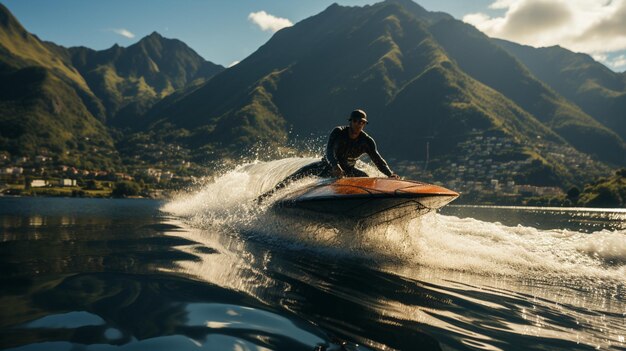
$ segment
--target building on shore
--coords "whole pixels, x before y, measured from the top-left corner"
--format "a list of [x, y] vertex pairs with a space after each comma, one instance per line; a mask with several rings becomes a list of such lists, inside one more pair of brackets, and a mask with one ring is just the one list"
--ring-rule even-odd
[[44, 187], [48, 186], [48, 182], [46, 180], [36, 179], [34, 180], [32, 180], [30, 186], [34, 188]]

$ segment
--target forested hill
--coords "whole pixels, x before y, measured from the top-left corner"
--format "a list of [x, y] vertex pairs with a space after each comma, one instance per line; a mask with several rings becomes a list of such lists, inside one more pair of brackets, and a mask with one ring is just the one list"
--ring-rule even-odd
[[72, 63], [85, 78], [89, 86], [101, 99], [106, 109], [109, 124], [116, 126], [135, 125], [135, 119], [143, 113], [156, 102], [177, 90], [201, 84], [225, 68], [206, 61], [180, 40], [164, 38], [155, 31], [135, 44], [125, 48], [115, 45], [108, 50], [97, 51], [82, 47], [69, 48]]
[[[171, 159], [145, 158], [144, 153], [171, 148], [177, 149], [176, 162], [202, 162], [241, 155], [259, 144], [283, 147], [316, 135], [324, 137], [333, 126], [343, 123], [353, 108], [365, 108], [369, 116], [368, 132], [375, 137], [382, 153], [397, 170], [443, 180], [461, 181], [510, 180], [526, 184], [549, 185], [578, 184], [626, 164], [626, 148], [619, 110], [623, 111], [618, 74], [593, 75], [603, 67], [595, 61], [570, 59], [574, 53], [548, 54], [492, 39], [446, 13], [430, 12], [410, 0], [389, 0], [362, 7], [346, 7], [334, 4], [318, 14], [277, 32], [268, 42], [238, 64], [227, 69], [204, 60], [180, 40], [164, 38], [156, 32], [125, 48], [116, 45], [102, 52], [82, 47], [65, 48], [40, 40], [26, 31], [5, 7], [0, 6], [0, 75], [0, 150], [15, 156], [48, 153], [67, 164], [83, 163], [111, 168], [136, 166], [146, 167], [155, 162], [166, 166]], [[560, 73], [550, 75], [540, 68], [542, 64]], [[578, 67], [580, 74], [569, 75], [569, 67]], [[583, 83], [588, 89], [572, 86]]]
[[607, 169], [591, 161], [585, 171], [573, 169], [568, 160], [586, 155], [609, 164], [624, 164], [626, 152], [624, 140], [613, 131], [543, 82], [517, 59], [492, 40], [470, 26], [443, 14], [429, 12], [410, 1], [389, 0], [371, 6], [355, 7], [331, 6], [321, 13], [275, 34], [272, 39], [236, 66], [219, 74], [198, 89], [156, 105], [147, 115], [156, 131], [164, 124], [193, 132], [202, 129], [207, 144], [215, 145], [214, 149], [240, 149], [259, 141], [286, 141], [290, 130], [297, 135], [324, 134], [334, 125], [342, 123], [347, 113], [356, 106], [366, 109], [372, 120], [368, 127], [385, 153], [399, 159], [422, 161], [426, 158], [426, 142], [435, 161], [459, 158], [464, 162], [475, 156], [461, 147], [478, 135], [495, 136], [512, 144], [508, 159], [537, 160], [550, 179], [563, 179], [572, 174], [579, 178], [591, 168]]
[[50, 42], [46, 42], [29, 33], [9, 11], [6, 7], [0, 4], [0, 138], [0, 152], [5, 152], [14, 157], [43, 155], [55, 159], [60, 163], [89, 168], [115, 169], [123, 167], [112, 134], [119, 136], [115, 129], [136, 125], [139, 117], [156, 102], [177, 90], [188, 89], [204, 82], [225, 68], [205, 60], [179, 40], [165, 39], [156, 32], [125, 49], [116, 45], [107, 50], [97, 51], [85, 48], [65, 48]]
[[589, 55], [572, 52], [557, 46], [538, 49], [501, 40], [494, 41], [518, 59], [536, 76], [560, 94], [577, 104], [587, 113], [592, 116], [625, 139], [626, 135], [626, 83], [626, 73], [616, 73], [594, 60]]

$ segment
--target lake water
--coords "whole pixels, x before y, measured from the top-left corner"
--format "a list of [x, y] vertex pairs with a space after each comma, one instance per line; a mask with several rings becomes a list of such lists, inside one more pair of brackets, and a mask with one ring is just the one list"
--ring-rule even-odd
[[288, 160], [240, 166], [170, 201], [138, 200], [35, 198], [0, 198], [0, 350], [491, 350], [626, 350], [626, 209], [608, 210], [453, 206], [415, 220], [363, 230], [338, 229], [328, 224], [281, 216], [264, 207], [255, 206], [250, 200], [308, 160]]

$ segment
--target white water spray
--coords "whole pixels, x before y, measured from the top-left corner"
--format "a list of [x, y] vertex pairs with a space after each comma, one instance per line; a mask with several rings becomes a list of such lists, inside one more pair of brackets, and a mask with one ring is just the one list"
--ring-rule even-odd
[[[330, 255], [364, 256], [376, 260], [400, 260], [410, 265], [485, 275], [502, 275], [518, 277], [559, 277], [567, 279], [595, 279], [623, 281], [626, 274], [626, 231], [603, 231], [589, 234], [565, 230], [545, 230], [524, 226], [513, 227], [474, 219], [432, 214], [413, 220], [378, 227], [353, 230], [339, 229], [321, 221], [317, 222], [307, 214], [302, 217], [285, 217], [270, 210], [271, 200], [261, 206], [255, 204], [254, 199], [300, 167], [317, 160], [312, 158], [288, 158], [270, 162], [257, 162], [238, 166], [233, 170], [202, 185], [195, 191], [179, 196], [162, 207], [164, 211], [183, 218], [193, 227], [207, 229], [221, 229], [237, 235], [253, 235], [270, 244], [281, 248], [317, 250]], [[307, 179], [289, 186], [285, 191], [312, 181]], [[377, 175], [376, 169], [358, 164], [370, 174]]]

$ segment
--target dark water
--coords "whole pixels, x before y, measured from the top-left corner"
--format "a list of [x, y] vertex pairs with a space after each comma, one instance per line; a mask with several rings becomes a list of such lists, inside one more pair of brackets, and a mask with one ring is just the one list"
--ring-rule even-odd
[[442, 213], [389, 227], [347, 233], [325, 225], [316, 226], [275, 216], [268, 210], [251, 208], [241, 199], [254, 197], [249, 188], [259, 182], [248, 169], [228, 174], [175, 201], [26, 198], [0, 198], [0, 349], [25, 350], [316, 350], [516, 350], [626, 350], [626, 231], [626, 210], [588, 211], [573, 210], [449, 207]]

